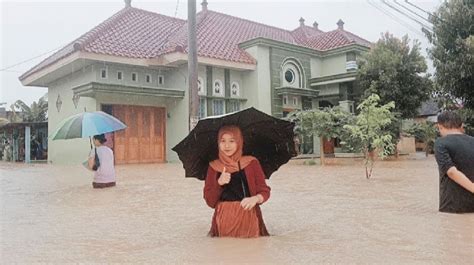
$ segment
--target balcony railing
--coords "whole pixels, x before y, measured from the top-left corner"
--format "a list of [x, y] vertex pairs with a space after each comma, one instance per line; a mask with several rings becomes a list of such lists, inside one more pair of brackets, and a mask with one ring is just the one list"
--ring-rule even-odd
[[347, 71], [352, 70], [357, 70], [358, 68], [357, 62], [355, 61], [347, 61], [346, 64], [346, 69]]

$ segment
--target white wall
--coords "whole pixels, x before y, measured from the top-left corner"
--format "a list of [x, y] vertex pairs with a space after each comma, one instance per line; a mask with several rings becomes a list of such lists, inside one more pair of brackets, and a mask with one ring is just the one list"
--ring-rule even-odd
[[321, 76], [335, 75], [336, 74], [346, 73], [346, 54], [344, 53], [342, 54], [334, 55], [326, 57], [323, 60]]
[[257, 69], [254, 71], [249, 71], [242, 74], [244, 87], [245, 91], [244, 90], [245, 96], [248, 100], [244, 106], [245, 108], [250, 107], [254, 107], [266, 113], [271, 114], [271, 87], [270, 72], [269, 49], [268, 47], [259, 46], [246, 49], [247, 52], [255, 58], [257, 59]]
[[[73, 92], [71, 88], [97, 80], [96, 79], [96, 71], [95, 66], [91, 65], [64, 77], [59, 79], [49, 85], [48, 94], [48, 100], [49, 104], [48, 113], [48, 135], [50, 136], [55, 132], [58, 127], [60, 122], [70, 116], [85, 111], [95, 111], [97, 107], [96, 100], [92, 98], [81, 97], [76, 108], [72, 102]], [[48, 140], [48, 161], [55, 164], [66, 164], [79, 163], [87, 159], [90, 148], [89, 139], [53, 140], [49, 137]], [[56, 102], [59, 94], [62, 101], [61, 109], [58, 113], [56, 106]]]
[[311, 71], [311, 75], [310, 78], [313, 78], [322, 76], [323, 61], [319, 58], [313, 57], [311, 57], [310, 62]]

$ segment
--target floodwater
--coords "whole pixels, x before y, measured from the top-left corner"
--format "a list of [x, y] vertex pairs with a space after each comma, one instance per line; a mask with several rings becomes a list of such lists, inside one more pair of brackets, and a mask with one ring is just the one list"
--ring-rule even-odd
[[446, 214], [438, 212], [438, 176], [435, 160], [431, 157], [376, 163], [373, 178], [366, 181], [362, 165], [307, 166], [295, 161], [282, 167], [268, 182], [272, 189], [272, 197], [262, 206], [263, 216], [272, 237], [253, 239], [234, 239], [210, 238], [206, 236], [213, 211], [205, 205], [202, 195], [203, 182], [184, 178], [181, 164], [117, 166], [118, 187], [96, 191], [91, 188], [92, 173], [81, 166], [28, 165], [0, 163], [1, 183], [1, 264], [38, 262], [59, 263], [73, 262], [189, 264], [204, 263], [237, 264], [245, 263], [292, 264], [337, 263], [427, 263], [468, 264], [474, 260], [474, 214]]

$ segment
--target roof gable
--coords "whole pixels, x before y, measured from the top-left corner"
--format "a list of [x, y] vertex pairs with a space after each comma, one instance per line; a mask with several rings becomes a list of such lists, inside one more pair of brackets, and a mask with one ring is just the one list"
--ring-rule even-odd
[[302, 45], [320, 51], [324, 51], [354, 44], [362, 45], [363, 46], [370, 47], [372, 43], [351, 33], [341, 29], [338, 29], [331, 31], [314, 36], [309, 38], [300, 45]]
[[92, 29], [47, 58], [22, 75], [19, 79], [24, 79], [29, 75], [40, 70], [57, 61], [77, 51], [83, 51], [102, 54], [121, 56], [132, 58], [152, 58], [159, 54], [164, 44], [169, 36], [186, 22], [183, 20], [174, 18], [135, 8], [127, 7], [121, 10]]

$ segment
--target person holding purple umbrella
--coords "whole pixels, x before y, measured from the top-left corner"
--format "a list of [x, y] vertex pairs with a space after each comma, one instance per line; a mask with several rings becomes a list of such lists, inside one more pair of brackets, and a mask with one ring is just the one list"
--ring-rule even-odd
[[113, 152], [109, 147], [105, 145], [106, 139], [105, 134], [102, 134], [93, 136], [93, 140], [95, 147], [91, 151], [88, 160], [88, 165], [89, 169], [94, 170], [94, 179], [92, 184], [93, 188], [103, 188], [112, 187], [116, 185], [116, 180], [114, 164], [114, 156]]

